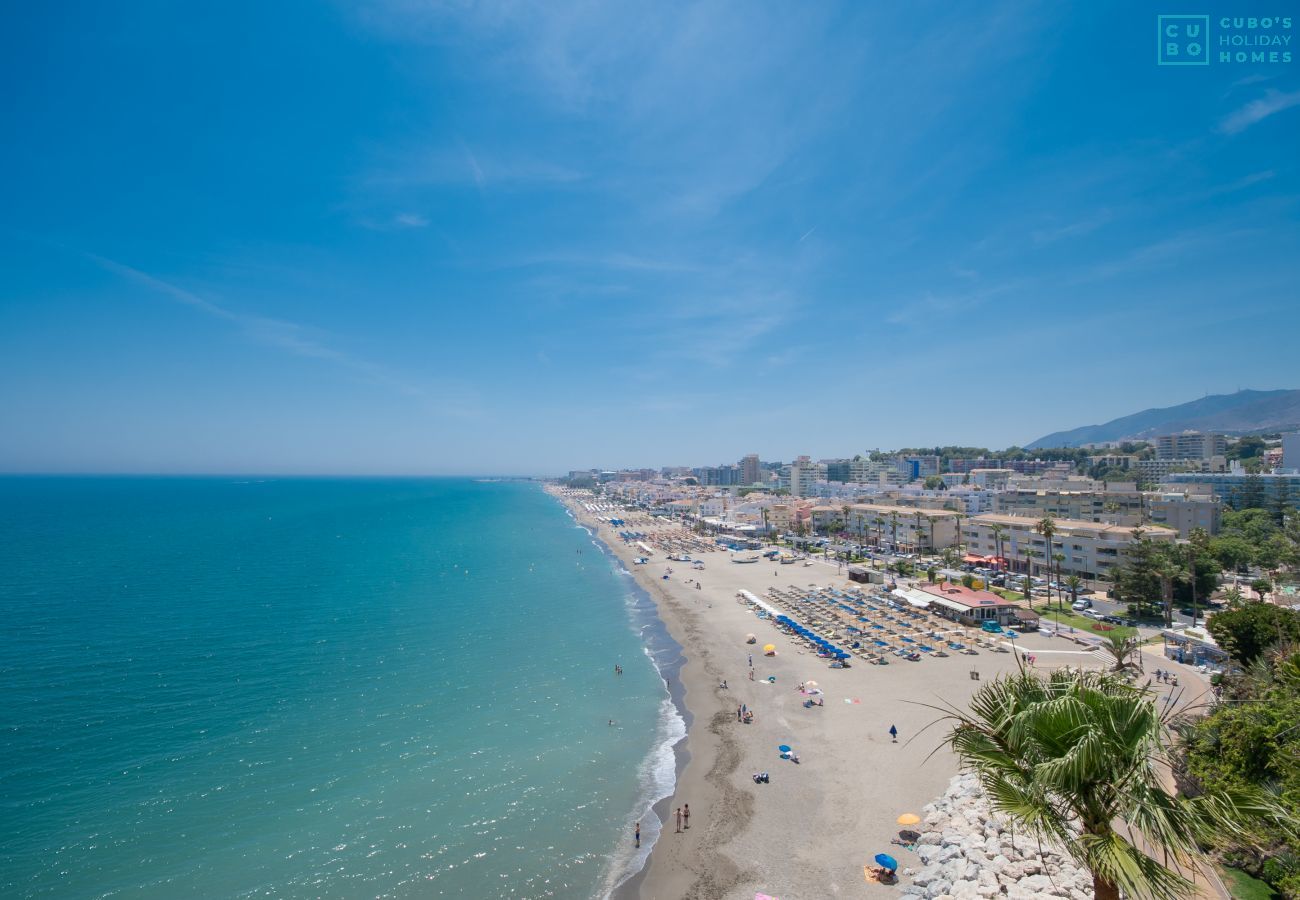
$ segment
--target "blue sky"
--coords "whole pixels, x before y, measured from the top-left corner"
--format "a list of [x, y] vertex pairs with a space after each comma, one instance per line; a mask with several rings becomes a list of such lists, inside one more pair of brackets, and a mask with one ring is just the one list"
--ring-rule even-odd
[[766, 459], [853, 454], [866, 448], [946, 443], [1005, 446], [1061, 429], [1242, 387], [1300, 387], [1295, 345], [1300, 329], [1300, 63], [1156, 67], [1156, 12], [1264, 15], [1263, 5], [1138, 10], [1131, 4], [475, 3], [375, 0], [362, 3], [18, 4], [2, 13], [0, 191], [0, 470], [126, 472], [551, 473], [575, 467], [715, 463], [757, 451]]

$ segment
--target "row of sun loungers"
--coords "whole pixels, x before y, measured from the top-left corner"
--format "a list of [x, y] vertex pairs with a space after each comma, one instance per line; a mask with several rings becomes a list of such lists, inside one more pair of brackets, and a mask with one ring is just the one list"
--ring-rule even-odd
[[890, 656], [916, 661], [928, 656], [946, 657], [955, 653], [973, 655], [981, 649], [1006, 652], [999, 644], [982, 636], [982, 632], [957, 626], [952, 622], [922, 610], [901, 605], [888, 596], [851, 589], [847, 591], [830, 588], [774, 588], [768, 590], [768, 601], [803, 623], [805, 627], [842, 646], [850, 653], [875, 664], [887, 663]]

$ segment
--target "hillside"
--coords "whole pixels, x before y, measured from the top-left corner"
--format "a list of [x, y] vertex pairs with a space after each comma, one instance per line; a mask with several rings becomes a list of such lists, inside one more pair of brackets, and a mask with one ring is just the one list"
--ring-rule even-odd
[[1176, 406], [1146, 410], [1101, 424], [1085, 426], [1049, 434], [1026, 445], [1027, 449], [1050, 447], [1076, 447], [1088, 443], [1134, 439], [1149, 439], [1157, 435], [1187, 430], [1220, 431], [1233, 434], [1242, 434], [1300, 429], [1300, 390], [1284, 390], [1264, 391], [1244, 390], [1233, 394], [1209, 396]]

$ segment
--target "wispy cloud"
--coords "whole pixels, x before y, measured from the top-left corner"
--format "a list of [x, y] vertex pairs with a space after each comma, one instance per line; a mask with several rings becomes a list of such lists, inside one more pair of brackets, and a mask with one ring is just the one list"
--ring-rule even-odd
[[973, 311], [993, 298], [1012, 293], [1024, 287], [1028, 282], [1024, 279], [1015, 279], [991, 285], [980, 289], [955, 293], [937, 293], [928, 291], [916, 298], [904, 303], [884, 320], [890, 324], [900, 326], [931, 327], [935, 325], [936, 318]]
[[473, 149], [463, 141], [459, 141], [452, 147], [423, 147], [413, 150], [390, 152], [359, 179], [361, 190], [381, 191], [464, 186], [473, 187], [481, 191], [494, 188], [513, 189], [546, 188], [574, 184], [584, 181], [583, 172], [541, 158], [515, 153], [484, 153]]
[[1219, 131], [1231, 135], [1237, 134], [1265, 119], [1300, 104], [1300, 91], [1285, 93], [1270, 88], [1264, 96], [1248, 103], [1231, 113], [1220, 122]]
[[409, 211], [396, 213], [391, 216], [385, 217], [361, 216], [356, 221], [364, 228], [375, 231], [395, 231], [427, 228], [430, 224], [430, 219], [423, 214]]
[[1041, 229], [1034, 232], [1032, 238], [1035, 244], [1049, 244], [1063, 239], [1079, 237], [1089, 234], [1109, 223], [1113, 217], [1111, 211], [1104, 209], [1095, 214], [1062, 226]]
[[425, 391], [393, 373], [386, 367], [332, 347], [310, 329], [298, 323], [234, 311], [199, 295], [138, 269], [93, 253], [85, 253], [86, 257], [104, 269], [129, 281], [146, 287], [180, 304], [197, 310], [210, 317], [231, 324], [249, 340], [301, 357], [324, 361], [362, 377], [367, 381], [393, 390], [406, 396], [419, 397], [425, 395]]
[[1236, 180], [1210, 189], [1201, 195], [1202, 199], [1233, 193], [1270, 180], [1276, 177], [1276, 172], [1271, 169], [1252, 173]]

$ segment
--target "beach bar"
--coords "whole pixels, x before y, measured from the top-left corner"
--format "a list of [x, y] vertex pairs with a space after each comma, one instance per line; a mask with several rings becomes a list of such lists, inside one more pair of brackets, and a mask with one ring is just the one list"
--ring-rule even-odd
[[916, 586], [915, 590], [932, 597], [929, 609], [939, 615], [968, 626], [981, 626], [988, 621], [1002, 626], [1010, 625], [1017, 617], [1019, 610], [1018, 605], [988, 591], [976, 590], [950, 583], [941, 585], [925, 583]]

